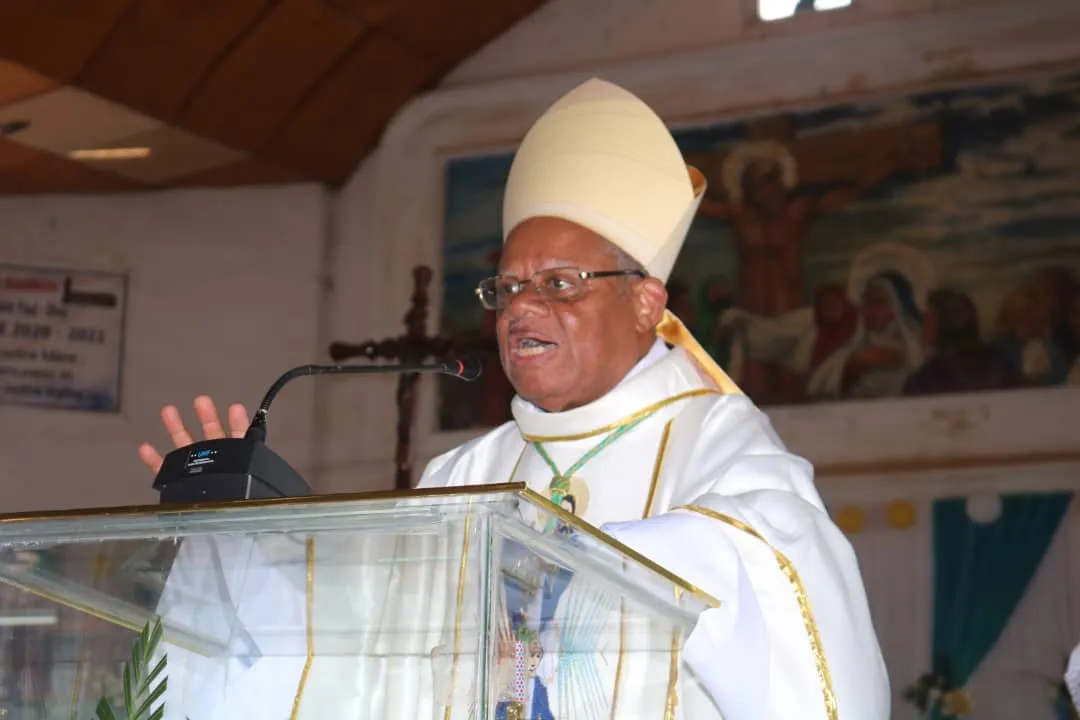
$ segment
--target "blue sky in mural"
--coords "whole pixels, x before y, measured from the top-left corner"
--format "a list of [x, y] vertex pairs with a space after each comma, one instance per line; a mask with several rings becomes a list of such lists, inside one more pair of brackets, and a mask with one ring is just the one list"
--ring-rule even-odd
[[[927, 283], [969, 292], [981, 308], [996, 307], [1002, 296], [1037, 268], [1049, 264], [1067, 265], [1080, 273], [1080, 128], [1080, 75], [1027, 80], [1015, 84], [904, 96], [799, 113], [793, 116], [796, 137], [855, 132], [866, 128], [934, 120], [940, 125], [944, 156], [936, 172], [893, 176], [846, 210], [816, 219], [802, 246], [802, 271], [808, 294], [827, 283], [851, 284], [853, 258], [870, 246], [886, 242], [907, 245], [928, 260], [934, 275]], [[471, 290], [490, 270], [488, 258], [500, 243], [501, 190], [511, 163], [510, 155], [454, 159], [446, 165], [446, 182], [444, 315], [453, 316], [452, 331], [475, 329], [482, 317]], [[674, 275], [696, 289], [710, 276], [722, 276], [738, 286], [737, 258], [731, 232], [725, 223], [701, 216], [693, 226]], [[676, 136], [685, 153], [720, 150], [740, 141], [746, 129], [743, 122], [679, 131]]]

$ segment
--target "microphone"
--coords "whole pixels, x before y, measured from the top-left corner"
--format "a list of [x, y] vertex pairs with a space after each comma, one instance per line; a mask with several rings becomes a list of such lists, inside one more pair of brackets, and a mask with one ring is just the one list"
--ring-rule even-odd
[[480, 377], [483, 368], [478, 358], [469, 356], [459, 359], [447, 359], [433, 364], [363, 365], [348, 364], [299, 366], [285, 372], [272, 384], [264, 396], [243, 438], [223, 438], [200, 441], [172, 451], [164, 459], [153, 485], [160, 495], [161, 503], [191, 503], [306, 496], [313, 494], [311, 487], [289, 464], [265, 445], [270, 407], [284, 386], [298, 377], [327, 374], [444, 374], [471, 382]]
[[477, 358], [469, 356], [465, 358], [445, 360], [436, 364], [398, 365], [306, 365], [293, 368], [279, 377], [266, 393], [245, 436], [265, 443], [267, 419], [271, 403], [286, 384], [299, 377], [323, 374], [369, 374], [391, 372], [402, 374], [427, 373], [442, 373], [471, 382], [480, 377], [482, 369], [481, 364]]

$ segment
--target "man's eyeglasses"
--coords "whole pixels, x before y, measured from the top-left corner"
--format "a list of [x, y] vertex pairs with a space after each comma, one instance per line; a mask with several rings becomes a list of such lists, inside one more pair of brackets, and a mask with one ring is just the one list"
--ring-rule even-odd
[[551, 300], [566, 301], [571, 300], [583, 293], [588, 280], [595, 278], [603, 278], [625, 276], [634, 276], [645, 278], [647, 274], [639, 270], [583, 271], [577, 268], [561, 267], [539, 271], [526, 280], [503, 276], [490, 277], [480, 282], [475, 292], [484, 308], [488, 310], [501, 310], [506, 308], [515, 296], [530, 286], [543, 297]]

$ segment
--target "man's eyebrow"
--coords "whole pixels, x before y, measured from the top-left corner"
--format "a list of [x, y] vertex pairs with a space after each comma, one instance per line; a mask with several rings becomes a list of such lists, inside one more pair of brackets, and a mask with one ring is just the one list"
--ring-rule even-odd
[[[579, 262], [554, 258], [545, 261], [538, 266], [534, 272], [558, 268], [577, 268], [581, 266]], [[499, 276], [513, 276], [500, 266], [496, 271]]]

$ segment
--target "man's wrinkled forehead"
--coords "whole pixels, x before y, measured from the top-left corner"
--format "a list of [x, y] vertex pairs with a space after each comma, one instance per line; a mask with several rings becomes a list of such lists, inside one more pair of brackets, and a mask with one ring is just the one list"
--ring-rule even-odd
[[562, 266], [578, 266], [584, 263], [595, 262], [598, 257], [614, 250], [614, 246], [600, 235], [578, 223], [554, 216], [537, 216], [521, 222], [510, 232], [500, 258], [500, 270], [524, 263], [539, 269]]

